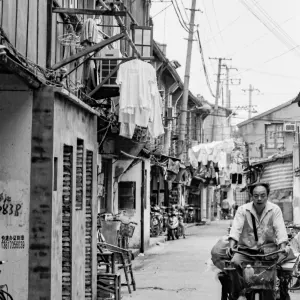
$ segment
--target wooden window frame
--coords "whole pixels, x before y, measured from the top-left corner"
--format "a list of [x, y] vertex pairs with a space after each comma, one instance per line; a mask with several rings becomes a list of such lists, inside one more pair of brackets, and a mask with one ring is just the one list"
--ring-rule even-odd
[[[265, 124], [265, 145], [266, 149], [274, 150], [279, 148], [278, 141], [278, 140], [276, 139], [281, 138], [283, 139], [282, 146], [280, 147], [284, 147], [284, 142], [283, 128], [284, 124], [280, 122], [277, 123]], [[273, 126], [274, 126], [275, 130], [273, 131], [274, 139], [274, 147], [269, 147], [269, 145], [267, 133], [267, 128]], [[277, 130], [277, 128], [280, 126], [282, 126], [282, 131]], [[279, 137], [278, 135], [277, 137], [278, 133], [282, 136]]]
[[[136, 199], [137, 201], [136, 192], [136, 181], [121, 181], [120, 183], [119, 181], [118, 188], [119, 193], [118, 196], [118, 209], [121, 210], [133, 209], [134, 211], [136, 208]], [[132, 187], [131, 188], [133, 189], [132, 196], [130, 195], [125, 195], [121, 193], [122, 185], [127, 185], [125, 184], [130, 185], [131, 183]], [[133, 197], [133, 205], [130, 207], [128, 207], [123, 204], [122, 206], [122, 198], [126, 198], [125, 197], [130, 198], [128, 197]], [[130, 189], [129, 188], [129, 187], [123, 187], [124, 188]]]

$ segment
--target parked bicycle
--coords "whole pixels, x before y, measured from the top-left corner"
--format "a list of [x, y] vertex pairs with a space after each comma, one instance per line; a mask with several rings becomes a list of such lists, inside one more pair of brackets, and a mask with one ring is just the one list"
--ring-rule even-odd
[[126, 249], [130, 248], [129, 247], [129, 238], [133, 238], [132, 237], [134, 233], [135, 227], [131, 224], [138, 225], [136, 222], [133, 222], [131, 221], [127, 223], [125, 223], [121, 221], [120, 228], [117, 232], [118, 246], [119, 247]]
[[[13, 297], [9, 294], [8, 290], [8, 286], [5, 284], [4, 285], [0, 285], [0, 300], [13, 300]], [[6, 262], [4, 261], [0, 261], [0, 265], [4, 264]], [[5, 288], [6, 290], [6, 291], [4, 290]], [[1, 270], [0, 272], [1, 274]]]

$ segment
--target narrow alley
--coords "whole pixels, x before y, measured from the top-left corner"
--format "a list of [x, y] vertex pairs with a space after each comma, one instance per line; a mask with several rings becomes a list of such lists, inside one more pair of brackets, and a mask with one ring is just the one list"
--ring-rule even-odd
[[[204, 299], [215, 300], [220, 299], [221, 287], [220, 283], [216, 279], [215, 273], [210, 270], [206, 264], [210, 257], [210, 251], [216, 241], [221, 235], [225, 234], [230, 221], [216, 221], [206, 226], [197, 226], [189, 228], [187, 232], [187, 238], [160, 244], [149, 250], [144, 257], [138, 257], [135, 261], [135, 274], [137, 285], [137, 291], [129, 295], [125, 287], [122, 291], [123, 300], [131, 299], [148, 300], [152, 299], [161, 300], [184, 300], [182, 299], [197, 300]], [[291, 294], [291, 300], [299, 299], [299, 294]]]

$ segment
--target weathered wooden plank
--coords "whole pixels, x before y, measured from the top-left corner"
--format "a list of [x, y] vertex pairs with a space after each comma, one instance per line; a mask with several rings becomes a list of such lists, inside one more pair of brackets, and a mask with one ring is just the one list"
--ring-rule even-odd
[[0, 3], [0, 25], [2, 28], [2, 23], [3, 15], [2, 17], [3, 9], [3, 0], [1, 0]]
[[104, 11], [89, 9], [85, 9], [77, 8], [79, 9], [67, 8], [53, 8], [53, 13], [57, 13], [74, 14], [94, 15], [116, 16], [125, 16], [127, 12], [123, 11]]
[[58, 22], [56, 22], [56, 28], [57, 32], [56, 36], [56, 40], [52, 42], [56, 44], [56, 59], [55, 63], [61, 61], [63, 57], [63, 47], [59, 41], [58, 42], [58, 37], [63, 35], [64, 33], [64, 27], [62, 23], [60, 23], [64, 21], [62, 19], [59, 14], [58, 16], [57, 14], [56, 18]]
[[[51, 65], [55, 64], [57, 60], [56, 59], [56, 51], [57, 33], [57, 29], [56, 18], [57, 16], [53, 14], [52, 17], [52, 24], [53, 24], [52, 28], [52, 32], [51, 37], [52, 35], [51, 52]], [[50, 67], [49, 65], [48, 67]]]
[[38, 3], [39, 6], [38, 11], [38, 60], [38, 64], [43, 67], [46, 67], [46, 58], [47, 38], [47, 33], [46, 35], [47, 29], [47, 1], [43, 1], [39, 0]]
[[3, 29], [7, 35], [11, 43], [15, 46], [16, 46], [16, 20], [17, 8], [16, 4], [17, 0], [11, 0], [7, 1], [3, 1], [3, 18], [2, 22], [3, 26]]
[[38, 4], [38, 0], [30, 0], [29, 3], [29, 12], [28, 16], [29, 20], [28, 27], [28, 33], [27, 50], [27, 54], [26, 56], [32, 61], [36, 63], [37, 63], [37, 42], [38, 44], [37, 37], [37, 20]]
[[52, 28], [55, 27], [56, 27], [56, 23], [53, 23], [53, 18], [52, 9], [53, 1], [51, 0], [47, 0], [47, 18], [46, 43], [46, 66], [47, 68], [51, 66], [52, 64], [52, 44], [55, 43], [55, 40], [53, 40], [52, 33]]
[[80, 58], [90, 53], [101, 49], [102, 48], [103, 48], [109, 44], [121, 39], [124, 37], [124, 34], [122, 33], [109, 38], [104, 40], [99, 43], [86, 49], [61, 61], [62, 62], [57, 63], [54, 65], [52, 67], [53, 70], [56, 70]]
[[19, 52], [25, 56], [26, 56], [27, 44], [27, 34], [28, 8], [28, 0], [21, 0], [23, 1], [18, 1], [17, 12], [17, 16], [16, 37], [16, 47]]

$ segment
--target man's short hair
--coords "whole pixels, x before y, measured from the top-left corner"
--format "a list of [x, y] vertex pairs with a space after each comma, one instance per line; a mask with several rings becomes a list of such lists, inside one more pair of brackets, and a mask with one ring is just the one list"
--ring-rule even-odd
[[263, 182], [257, 182], [259, 183], [252, 184], [248, 186], [248, 188], [249, 192], [252, 196], [253, 194], [254, 189], [258, 186], [262, 186], [266, 188], [267, 194], [268, 196], [270, 193], [270, 188], [269, 183]]

